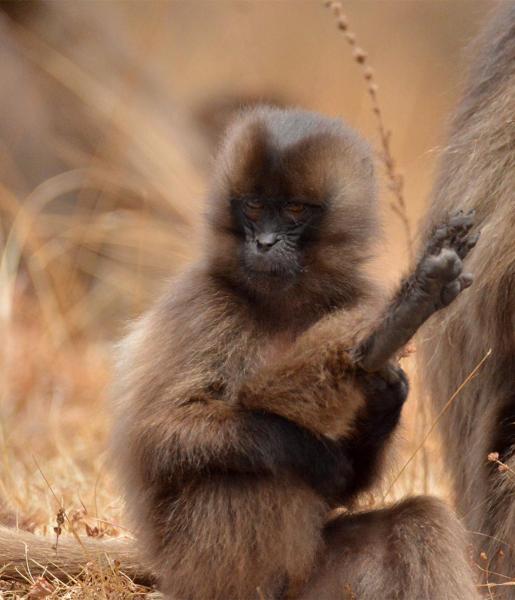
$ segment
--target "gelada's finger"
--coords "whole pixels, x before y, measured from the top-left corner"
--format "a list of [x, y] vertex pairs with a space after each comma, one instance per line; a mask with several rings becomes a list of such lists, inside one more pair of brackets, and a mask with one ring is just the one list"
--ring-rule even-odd
[[460, 275], [459, 280], [461, 288], [461, 290], [465, 289], [471, 286], [473, 282], [474, 278], [472, 273], [464, 273]]

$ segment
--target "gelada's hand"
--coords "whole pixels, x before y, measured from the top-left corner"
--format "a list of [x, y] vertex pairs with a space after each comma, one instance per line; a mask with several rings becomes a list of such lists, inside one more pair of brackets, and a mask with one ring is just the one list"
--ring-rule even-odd
[[409, 390], [409, 383], [406, 375], [404, 371], [400, 366], [389, 363], [384, 368], [379, 371], [371, 373], [364, 371], [359, 371], [358, 378], [360, 383], [364, 390], [367, 399], [373, 402], [378, 401], [384, 406], [385, 403], [395, 406], [402, 406], [407, 397]]

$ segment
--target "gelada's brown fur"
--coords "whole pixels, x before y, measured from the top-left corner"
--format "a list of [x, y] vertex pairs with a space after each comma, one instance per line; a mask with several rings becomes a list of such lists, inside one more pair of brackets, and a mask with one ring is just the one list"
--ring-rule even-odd
[[[507, 583], [506, 577], [496, 577], [492, 572], [515, 578], [515, 479], [512, 472], [502, 473], [486, 457], [491, 452], [499, 452], [501, 457], [514, 471], [515, 417], [515, 4], [506, 2], [475, 46], [476, 55], [465, 92], [454, 117], [449, 143], [443, 154], [427, 224], [427, 231], [449, 211], [477, 209], [476, 225], [483, 231], [477, 247], [467, 260], [466, 268], [475, 273], [475, 283], [466, 297], [461, 297], [444, 313], [436, 314], [420, 336], [420, 360], [435, 407], [439, 410], [490, 348], [492, 354], [477, 377], [464, 388], [441, 422], [447, 463], [453, 475], [458, 507], [474, 537], [477, 559], [491, 582]], [[496, 598], [515, 598], [515, 586], [496, 587]], [[488, 560], [478, 558], [481, 551], [486, 553]]]
[[[435, 499], [413, 499], [389, 509], [340, 518], [325, 526], [330, 504], [299, 477], [287, 474], [223, 472], [227, 455], [249, 447], [244, 422], [247, 410], [258, 410], [280, 415], [315, 434], [336, 438], [348, 435], [365, 400], [346, 352], [374, 316], [380, 294], [361, 272], [376, 233], [375, 195], [370, 156], [366, 145], [340, 122], [300, 111], [282, 111], [263, 108], [246, 113], [229, 133], [221, 153], [208, 208], [205, 259], [170, 284], [159, 302], [137, 323], [121, 347], [114, 451], [131, 515], [144, 554], [157, 574], [167, 598], [178, 600], [253, 600], [259, 587], [264, 598], [277, 597], [287, 581], [290, 594], [305, 598], [342, 598], [348, 585], [358, 599], [467, 600], [476, 597], [459, 525], [450, 512]], [[229, 214], [229, 199], [246, 194], [259, 187], [265, 195], [279, 195], [330, 204], [316, 242], [306, 256], [303, 274], [284, 294], [276, 294], [271, 284], [254, 287], [238, 260], [238, 243]], [[204, 464], [218, 465], [201, 476]], [[260, 447], [248, 449], [259, 456]]]

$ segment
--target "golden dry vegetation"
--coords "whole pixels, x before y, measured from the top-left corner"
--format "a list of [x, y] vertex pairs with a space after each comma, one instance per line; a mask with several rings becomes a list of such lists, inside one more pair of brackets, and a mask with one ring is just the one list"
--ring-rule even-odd
[[[131, 533], [124, 528], [123, 507], [106, 460], [105, 446], [109, 423], [107, 401], [112, 372], [114, 341], [121, 336], [126, 323], [145, 308], [163, 280], [195, 257], [205, 189], [217, 134], [232, 106], [259, 99], [297, 105], [344, 117], [379, 148], [376, 123], [360, 69], [332, 15], [318, 1], [66, 2], [0, 4], [9, 15], [0, 12], [0, 326], [0, 508], [5, 522], [55, 537], [64, 509], [63, 536], [71, 531], [98, 538]], [[426, 204], [439, 145], [444, 142], [445, 122], [459, 89], [465, 62], [464, 47], [494, 4], [487, 1], [408, 2], [384, 0], [344, 2], [351, 26], [375, 70], [382, 113], [392, 134], [392, 152], [404, 176], [407, 214], [413, 230]], [[407, 408], [401, 449], [385, 488], [400, 474], [389, 497], [423, 491], [447, 493], [438, 465], [438, 441], [433, 433], [420, 448], [433, 423], [420, 394], [414, 393]], [[60, 583], [50, 577], [13, 584], [0, 578], [0, 598], [131, 598], [146, 594], [113, 566], [107, 575], [90, 562], [82, 580]], [[389, 205], [393, 198], [383, 177], [381, 193], [386, 233], [376, 271], [389, 282], [396, 280], [408, 262], [403, 224]], [[413, 373], [413, 358], [406, 358], [406, 367]]]

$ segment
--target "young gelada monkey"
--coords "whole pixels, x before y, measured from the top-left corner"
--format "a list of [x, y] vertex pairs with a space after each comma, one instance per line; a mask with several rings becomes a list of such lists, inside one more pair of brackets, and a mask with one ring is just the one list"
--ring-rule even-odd
[[[208, 203], [205, 257], [172, 283], [157, 304], [136, 325], [122, 347], [113, 451], [142, 550], [157, 575], [166, 598], [177, 600], [240, 600], [292, 598], [340, 599], [347, 590], [361, 600], [393, 599], [420, 600], [470, 600], [476, 596], [460, 525], [442, 503], [432, 498], [413, 498], [390, 508], [327, 520], [330, 508], [351, 502], [377, 478], [384, 450], [397, 424], [408, 387], [404, 373], [392, 363], [375, 374], [356, 366], [373, 354], [376, 367], [388, 324], [396, 337], [398, 317], [413, 312], [413, 301], [433, 311], [451, 301], [471, 280], [461, 273], [461, 259], [473, 244], [467, 237], [471, 217], [461, 214], [436, 231], [419, 266], [384, 313], [382, 294], [362, 270], [379, 231], [371, 155], [366, 143], [339, 121], [303, 111], [260, 108], [245, 112], [228, 133], [219, 158]], [[351, 354], [381, 315], [386, 326]]]

